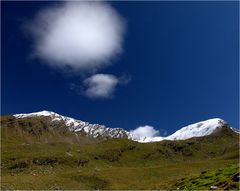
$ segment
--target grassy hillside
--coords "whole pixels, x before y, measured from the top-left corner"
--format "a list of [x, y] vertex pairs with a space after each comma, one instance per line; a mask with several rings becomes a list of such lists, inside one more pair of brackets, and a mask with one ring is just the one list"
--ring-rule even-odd
[[207, 171], [202, 171], [200, 175], [186, 179], [184, 178], [177, 182], [173, 187], [173, 189], [190, 190], [197, 190], [195, 189], [207, 190], [212, 187], [213, 188], [223, 190], [239, 190], [239, 165], [233, 165], [231, 166], [227, 166], [227, 167], [215, 170]]
[[238, 185], [234, 186], [219, 184], [225, 182], [231, 182], [238, 170], [239, 146], [239, 136], [226, 127], [212, 135], [200, 138], [195, 138], [183, 141], [165, 141], [153, 143], [139, 143], [126, 139], [118, 139], [100, 140], [92, 139], [81, 134], [76, 134], [69, 131], [64, 125], [50, 123], [46, 118], [32, 118], [17, 120], [13, 117], [9, 116], [4, 116], [1, 121], [1, 189], [68, 189], [166, 189], [207, 189], [218, 184], [220, 188], [228, 189], [226, 188], [237, 189]]

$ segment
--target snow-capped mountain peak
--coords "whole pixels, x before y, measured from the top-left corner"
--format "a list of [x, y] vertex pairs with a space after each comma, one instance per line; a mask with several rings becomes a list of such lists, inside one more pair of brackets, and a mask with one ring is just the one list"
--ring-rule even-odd
[[129, 134], [130, 139], [140, 142], [144, 143], [151, 142], [156, 142], [164, 140], [184, 140], [189, 139], [195, 137], [201, 137], [206, 136], [211, 134], [218, 128], [222, 128], [222, 127], [227, 125], [227, 123], [223, 120], [219, 118], [212, 118], [214, 119], [210, 119], [196, 123], [186, 126], [180, 129], [174, 133], [166, 137], [157, 136], [153, 137], [137, 137], [133, 135]]
[[177, 131], [171, 135], [167, 137], [163, 138], [169, 140], [183, 140], [188, 139], [194, 137], [199, 137], [206, 136], [211, 134], [218, 128], [220, 128], [227, 124], [225, 121], [219, 118], [214, 118], [212, 119], [211, 119], [203, 121], [186, 126]]

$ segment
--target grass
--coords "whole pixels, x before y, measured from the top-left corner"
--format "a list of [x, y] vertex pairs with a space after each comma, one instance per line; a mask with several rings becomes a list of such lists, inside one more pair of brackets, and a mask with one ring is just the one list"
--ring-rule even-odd
[[[1, 190], [23, 189], [25, 190], [38, 189], [40, 190], [45, 189], [50, 190], [65, 189], [69, 190], [80, 189], [116, 189], [121, 190], [128, 189], [165, 189], [178, 188], [182, 186], [191, 189], [209, 189], [209, 184], [214, 185], [220, 182], [224, 182], [230, 181], [236, 170], [236, 165], [238, 164], [239, 152], [238, 135], [225, 129], [217, 134], [208, 137], [198, 138], [182, 141], [166, 141], [144, 144], [125, 139], [93, 140], [81, 135], [66, 131], [65, 127], [58, 129], [54, 126], [46, 126], [46, 119], [30, 119], [32, 125], [29, 127], [29, 121], [25, 120], [21, 125], [13, 119], [3, 118], [1, 130]], [[35, 133], [31, 130], [34, 129]], [[206, 171], [207, 173], [201, 174]]]
[[207, 190], [211, 188], [211, 185], [215, 187], [219, 190], [239, 190], [239, 166], [237, 165], [232, 165], [227, 167], [215, 170], [207, 171], [203, 171], [200, 175], [182, 180], [177, 183], [174, 185], [174, 189], [189, 190], [197, 190], [195, 189]]

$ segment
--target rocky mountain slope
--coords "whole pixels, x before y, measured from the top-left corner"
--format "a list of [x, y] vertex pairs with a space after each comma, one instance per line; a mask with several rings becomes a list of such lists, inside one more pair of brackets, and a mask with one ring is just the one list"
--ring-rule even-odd
[[49, 119], [47, 120], [53, 123], [63, 123], [68, 127], [70, 131], [78, 132], [94, 138], [124, 138], [128, 136], [128, 132], [121, 128], [110, 128], [103, 125], [95, 124], [91, 124], [88, 122], [86, 122], [68, 117], [60, 115], [56, 113], [48, 111], [40, 111], [42, 112], [38, 112], [26, 114], [17, 114], [13, 116], [17, 118], [17, 119], [26, 118], [30, 118], [35, 117], [40, 118], [38, 117]]

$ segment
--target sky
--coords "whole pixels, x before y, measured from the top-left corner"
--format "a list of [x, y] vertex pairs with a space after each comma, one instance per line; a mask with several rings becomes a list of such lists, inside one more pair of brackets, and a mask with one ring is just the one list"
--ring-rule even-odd
[[239, 127], [239, 13], [238, 1], [232, 2], [122, 2], [29, 2], [1, 2], [1, 114], [29, 113], [44, 110], [53, 111], [59, 114], [94, 123], [103, 124], [110, 127], [121, 127], [127, 130], [145, 127], [150, 131], [143, 131], [150, 136], [171, 134], [180, 128], [189, 124], [212, 118], [221, 118], [228, 122], [232, 127]]

